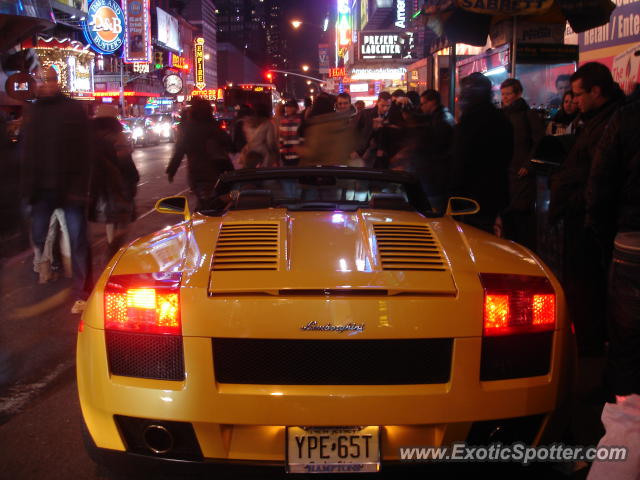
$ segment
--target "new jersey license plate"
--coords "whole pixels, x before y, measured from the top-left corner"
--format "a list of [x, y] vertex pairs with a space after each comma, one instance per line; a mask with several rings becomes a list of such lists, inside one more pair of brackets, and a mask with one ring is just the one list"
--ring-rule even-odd
[[368, 473], [380, 471], [380, 453], [379, 426], [361, 427], [287, 427], [287, 468], [289, 473]]

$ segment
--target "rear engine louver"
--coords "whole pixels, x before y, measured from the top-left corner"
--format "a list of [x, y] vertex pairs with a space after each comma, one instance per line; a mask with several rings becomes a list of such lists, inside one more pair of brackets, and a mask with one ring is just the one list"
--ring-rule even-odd
[[428, 226], [424, 225], [392, 224], [387, 223], [383, 224], [373, 224], [379, 257], [383, 270], [422, 271], [442, 271], [447, 270], [438, 244], [432, 232]]
[[212, 270], [217, 271], [258, 270], [278, 270], [279, 258], [279, 229], [278, 224], [271, 224], [262, 223], [258, 224], [223, 224], [219, 234], [213, 258]]

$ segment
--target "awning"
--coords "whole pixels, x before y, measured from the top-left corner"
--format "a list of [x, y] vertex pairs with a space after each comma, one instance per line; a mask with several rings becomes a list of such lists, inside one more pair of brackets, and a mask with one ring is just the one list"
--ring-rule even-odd
[[485, 45], [491, 24], [512, 17], [517, 17], [530, 22], [551, 23], [563, 23], [567, 20], [575, 32], [582, 32], [608, 23], [611, 13], [616, 6], [609, 0], [427, 0], [419, 15], [430, 29], [438, 36], [445, 36], [453, 43], [462, 43], [479, 46]]

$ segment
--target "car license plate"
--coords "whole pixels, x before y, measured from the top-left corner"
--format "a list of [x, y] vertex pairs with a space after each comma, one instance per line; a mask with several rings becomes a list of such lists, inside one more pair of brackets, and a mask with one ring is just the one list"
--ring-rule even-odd
[[379, 426], [368, 426], [366, 427], [287, 427], [287, 472], [292, 473], [367, 473], [380, 471], [380, 453]]

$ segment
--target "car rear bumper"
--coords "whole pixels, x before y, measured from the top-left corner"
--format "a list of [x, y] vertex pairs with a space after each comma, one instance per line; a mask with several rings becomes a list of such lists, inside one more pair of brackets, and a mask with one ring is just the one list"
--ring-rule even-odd
[[83, 416], [98, 448], [123, 452], [129, 445], [115, 419], [117, 415], [160, 422], [184, 422], [192, 427], [202, 458], [239, 462], [247, 461], [283, 463], [285, 458], [285, 426], [377, 425], [382, 427], [382, 461], [397, 461], [400, 447], [421, 445], [438, 446], [467, 440], [475, 425], [501, 419], [538, 417], [537, 423], [522, 441], [536, 444], [557, 415], [552, 415], [566, 398], [570, 385], [572, 338], [568, 332], [556, 331], [550, 373], [544, 376], [486, 382], [479, 381], [480, 338], [455, 338], [450, 381], [446, 383], [430, 385], [384, 385], [292, 386], [219, 384], [215, 382], [210, 339], [185, 337], [184, 343], [186, 379], [182, 381], [162, 381], [110, 375], [105, 349], [105, 331], [85, 326], [78, 339], [78, 385]]

